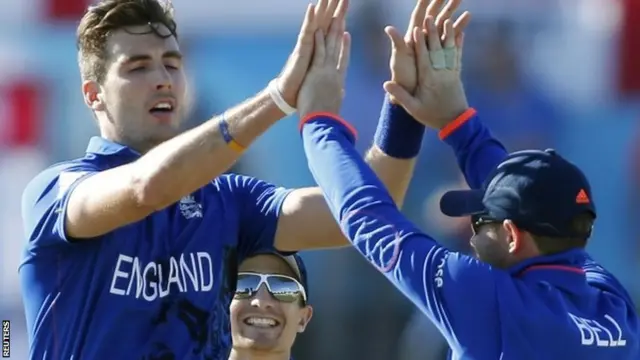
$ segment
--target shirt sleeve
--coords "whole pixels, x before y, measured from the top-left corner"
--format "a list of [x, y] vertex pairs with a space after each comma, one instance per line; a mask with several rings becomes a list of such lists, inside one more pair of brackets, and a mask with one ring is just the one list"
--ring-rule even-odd
[[238, 249], [241, 256], [246, 257], [254, 253], [269, 251], [275, 251], [274, 240], [282, 205], [286, 197], [291, 191], [252, 177], [232, 174], [224, 175], [224, 177], [234, 195], [239, 221], [239, 244]]
[[351, 136], [347, 128], [331, 118], [315, 117], [302, 126], [303, 141], [311, 172], [323, 192], [332, 212], [343, 232], [361, 254], [381, 272], [437, 326], [453, 348], [477, 338], [477, 324], [482, 324], [483, 328], [496, 321], [497, 306], [496, 283], [509, 275], [469, 256], [449, 251], [418, 229], [401, 214], [377, 177], [358, 155], [350, 141]]
[[454, 151], [459, 167], [463, 173], [470, 188], [475, 189], [481, 188], [486, 179], [507, 156], [507, 151], [501, 142], [494, 138], [490, 131], [477, 116], [473, 116], [443, 139]]
[[68, 203], [71, 194], [82, 181], [98, 172], [95, 168], [87, 164], [63, 164], [46, 170], [39, 174], [28, 184], [23, 193], [22, 200], [22, 212], [23, 226], [30, 250], [71, 242], [65, 232], [65, 220]]

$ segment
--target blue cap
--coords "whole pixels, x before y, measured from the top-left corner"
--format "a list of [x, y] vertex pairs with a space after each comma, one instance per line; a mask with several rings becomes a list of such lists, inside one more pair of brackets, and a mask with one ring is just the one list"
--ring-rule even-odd
[[483, 215], [496, 220], [510, 219], [519, 227], [535, 235], [557, 237], [589, 236], [589, 234], [577, 234], [572, 226], [572, 220], [579, 214], [590, 213], [595, 219], [596, 209], [593, 200], [590, 185], [584, 173], [575, 165], [557, 154], [554, 149], [542, 150], [529, 150], [512, 153], [500, 164], [489, 178], [482, 190], [471, 190], [451, 191], [444, 194], [440, 202], [441, 211], [446, 215], [454, 217]]
[[304, 288], [307, 296], [307, 303], [309, 299], [309, 290], [306, 267], [301, 257], [296, 254], [285, 256], [281, 255], [284, 259], [289, 265], [297, 276], [300, 282]]

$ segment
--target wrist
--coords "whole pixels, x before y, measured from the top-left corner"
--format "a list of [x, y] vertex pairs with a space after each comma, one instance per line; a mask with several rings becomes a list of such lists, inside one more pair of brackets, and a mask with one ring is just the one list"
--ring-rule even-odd
[[423, 136], [425, 131], [425, 126], [414, 119], [402, 106], [393, 104], [389, 96], [387, 96], [382, 108], [380, 117], [374, 138], [374, 144], [384, 153], [392, 157], [402, 159], [409, 159], [417, 156], [421, 148]]
[[348, 122], [338, 115], [333, 113], [321, 112], [312, 112], [305, 115], [306, 116], [301, 116], [299, 124], [299, 131], [302, 132], [304, 125], [308, 123], [321, 122], [328, 122], [332, 124], [332, 126], [337, 127], [346, 132], [347, 135], [351, 138], [352, 142], [356, 140], [357, 136], [357, 132], [355, 128]]
[[444, 140], [475, 116], [477, 112], [474, 108], [467, 108], [451, 121], [447, 122], [439, 131], [438, 135], [441, 140]]
[[336, 117], [339, 117], [339, 112], [340, 106], [335, 106], [324, 104], [310, 104], [300, 109], [299, 113], [301, 119], [307, 118], [315, 114], [331, 114]]
[[290, 104], [295, 103], [286, 98], [283, 94], [280, 88], [278, 78], [276, 78], [269, 82], [266, 90], [269, 95], [273, 105], [277, 107], [283, 114], [287, 116], [295, 113], [297, 109]]

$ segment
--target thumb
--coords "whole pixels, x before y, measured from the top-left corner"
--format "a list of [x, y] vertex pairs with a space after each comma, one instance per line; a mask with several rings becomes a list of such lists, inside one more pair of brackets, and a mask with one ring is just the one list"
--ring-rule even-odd
[[393, 51], [394, 50], [403, 50], [406, 46], [405, 41], [403, 37], [396, 28], [395, 28], [391, 26], [387, 26], [384, 30], [388, 37], [391, 43]]
[[405, 110], [411, 114], [417, 113], [420, 107], [419, 101], [415, 98], [406, 90], [401, 86], [395, 82], [391, 81], [387, 81], [382, 85], [385, 90], [397, 103], [405, 108]]

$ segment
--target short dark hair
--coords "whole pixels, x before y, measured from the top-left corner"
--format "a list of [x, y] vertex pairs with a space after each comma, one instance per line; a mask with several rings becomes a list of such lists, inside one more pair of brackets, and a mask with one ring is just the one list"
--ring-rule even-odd
[[568, 237], [558, 237], [542, 236], [531, 234], [532, 237], [539, 251], [544, 255], [548, 255], [573, 249], [586, 247], [589, 238], [591, 234], [595, 218], [591, 213], [585, 213], [577, 216], [571, 221], [571, 227], [573, 231], [578, 234], [584, 234], [584, 236]]
[[[109, 35], [115, 31], [127, 27], [144, 25], [159, 24], [163, 25], [177, 38], [177, 27], [173, 14], [173, 8], [170, 1], [148, 0], [101, 0], [98, 4], [89, 7], [78, 25], [77, 33], [78, 60], [82, 78], [102, 82], [105, 78], [107, 58], [105, 52], [106, 45]], [[151, 31], [160, 36], [156, 28], [152, 26]]]

